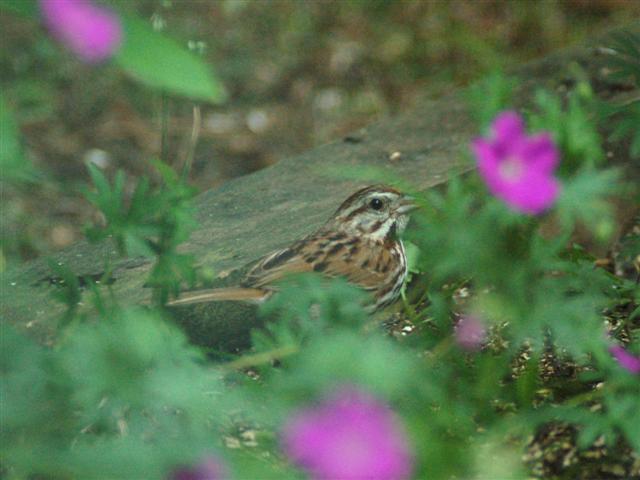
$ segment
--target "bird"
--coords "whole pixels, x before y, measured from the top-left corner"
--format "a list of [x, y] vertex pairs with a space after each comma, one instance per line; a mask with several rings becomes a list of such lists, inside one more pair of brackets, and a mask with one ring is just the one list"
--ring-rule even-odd
[[317, 230], [283, 249], [275, 251], [261, 258], [248, 272], [238, 286], [186, 292], [166, 304], [172, 307], [214, 301], [240, 301], [261, 302], [267, 299], [277, 291], [277, 283], [289, 275], [307, 272], [317, 272], [329, 277], [339, 276], [371, 293], [373, 303], [368, 306], [372, 312], [392, 304], [399, 296], [408, 271], [405, 249], [400, 237], [408, 224], [410, 212], [417, 207], [413, 198], [392, 187], [384, 185], [371, 185], [355, 192], [344, 201], [330, 218]]

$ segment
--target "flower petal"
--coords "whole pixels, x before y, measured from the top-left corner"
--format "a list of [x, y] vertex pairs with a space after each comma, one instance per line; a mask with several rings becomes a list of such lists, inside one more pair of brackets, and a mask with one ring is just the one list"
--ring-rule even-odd
[[525, 133], [524, 130], [524, 123], [520, 115], [514, 111], [504, 111], [497, 116], [492, 124], [492, 131], [494, 140], [505, 141], [512, 141], [523, 137]]
[[301, 411], [290, 420], [283, 431], [283, 447], [288, 456], [311, 474], [312, 478], [323, 478], [358, 479], [363, 478], [390, 479], [403, 479], [411, 476], [412, 458], [407, 441], [394, 416], [387, 406], [368, 394], [351, 387], [345, 387], [330, 397], [317, 407]]
[[499, 191], [494, 192], [498, 197], [503, 199], [509, 207], [516, 211], [523, 213], [534, 215], [541, 214], [553, 205], [559, 194], [560, 190], [560, 183], [553, 177], [537, 173], [533, 173], [529, 172], [520, 182], [509, 184], [503, 184]]
[[478, 138], [473, 141], [472, 148], [477, 160], [478, 169], [480, 174], [488, 184], [495, 184], [496, 182], [500, 182], [499, 173], [499, 161], [500, 155], [496, 151], [493, 144], [490, 143], [484, 139]]
[[531, 137], [524, 143], [521, 152], [521, 157], [523, 161], [529, 164], [533, 167], [535, 166], [535, 170], [541, 173], [551, 174], [557, 166], [559, 159], [559, 152], [550, 134], [545, 132]]
[[485, 341], [487, 334], [486, 328], [483, 322], [478, 317], [471, 315], [463, 315], [460, 319], [455, 329], [455, 339], [459, 346], [466, 350], [471, 351], [479, 349]]
[[559, 152], [550, 135], [546, 133], [530, 136], [525, 135], [523, 119], [515, 111], [507, 111], [498, 115], [492, 125], [492, 137], [475, 139], [471, 146], [477, 160], [479, 174], [483, 179], [491, 193], [502, 200], [513, 210], [527, 214], [540, 214], [554, 203], [560, 191], [560, 185], [553, 175], [559, 160]]
[[95, 5], [87, 0], [40, 0], [40, 7], [45, 23], [57, 39], [83, 60], [90, 63], [100, 62], [112, 56], [120, 46], [122, 39], [122, 28], [118, 16], [106, 8]]
[[640, 358], [633, 355], [626, 351], [623, 347], [619, 345], [614, 346], [610, 347], [609, 351], [623, 368], [634, 374], [640, 374]]

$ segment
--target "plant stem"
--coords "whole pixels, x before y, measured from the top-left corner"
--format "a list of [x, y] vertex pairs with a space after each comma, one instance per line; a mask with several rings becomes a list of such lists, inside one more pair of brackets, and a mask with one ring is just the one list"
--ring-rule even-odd
[[201, 113], [199, 105], [193, 105], [193, 121], [190, 139], [189, 140], [183, 164], [182, 177], [182, 181], [186, 183], [190, 173], [193, 162], [196, 147], [199, 137], [201, 126]]
[[163, 163], [168, 164], [168, 160], [169, 154], [168, 150], [169, 108], [169, 101], [166, 92], [163, 91], [161, 94], [161, 110], [160, 114], [161, 132], [161, 138], [160, 159]]
[[224, 370], [238, 370], [270, 363], [274, 360], [280, 359], [294, 354], [299, 352], [299, 345], [290, 345], [251, 355], [247, 355], [235, 360], [222, 365], [221, 368]]

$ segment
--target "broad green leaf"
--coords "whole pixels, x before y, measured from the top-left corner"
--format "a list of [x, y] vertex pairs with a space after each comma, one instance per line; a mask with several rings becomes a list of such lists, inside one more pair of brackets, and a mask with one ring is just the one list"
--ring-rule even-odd
[[205, 100], [217, 103], [223, 101], [226, 95], [222, 84], [213, 76], [208, 67], [200, 58], [179, 46], [176, 42], [154, 31], [143, 21], [131, 16], [121, 15], [125, 36], [124, 43], [115, 58], [117, 64], [134, 77], [146, 85], [186, 96], [195, 99]]

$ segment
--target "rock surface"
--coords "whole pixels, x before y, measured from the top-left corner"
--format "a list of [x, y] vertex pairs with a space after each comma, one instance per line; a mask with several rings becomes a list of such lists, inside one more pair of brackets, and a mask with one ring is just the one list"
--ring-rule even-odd
[[[273, 166], [227, 183], [220, 188], [202, 193], [197, 198], [199, 228], [184, 246], [184, 251], [194, 254], [200, 264], [220, 276], [219, 284], [233, 284], [251, 262], [272, 250], [283, 246], [318, 227], [348, 195], [360, 187], [386, 178], [403, 181], [419, 190], [425, 190], [473, 168], [465, 152], [470, 139], [477, 134], [475, 122], [469, 117], [463, 90], [436, 100], [424, 100], [403, 115], [381, 121], [333, 143], [318, 147], [304, 154], [283, 160]], [[604, 99], [630, 96], [628, 84], [613, 79], [605, 65], [608, 53], [606, 36], [585, 46], [561, 52], [525, 66], [513, 72], [519, 81], [516, 96], [518, 107], [527, 107], [536, 89], [543, 87], [563, 93], [574, 87], [577, 70], [585, 73], [598, 95]], [[0, 310], [2, 318], [47, 344], [55, 341], [56, 326], [65, 308], [51, 297], [56, 282], [46, 259], [38, 259], [16, 270], [4, 272], [0, 292]], [[55, 262], [66, 266], [80, 278], [100, 278], [107, 260], [113, 264], [111, 289], [123, 304], [139, 304], [149, 299], [150, 291], [144, 285], [152, 261], [142, 258], [119, 260], [111, 243], [92, 245], [82, 242], [53, 257]], [[227, 350], [246, 345], [250, 328], [260, 324], [253, 307], [225, 302], [177, 309], [174, 316], [196, 343]], [[638, 165], [626, 156], [627, 148], [612, 145], [613, 161], [629, 170], [629, 175], [638, 176]], [[81, 303], [89, 304], [85, 289]]]

